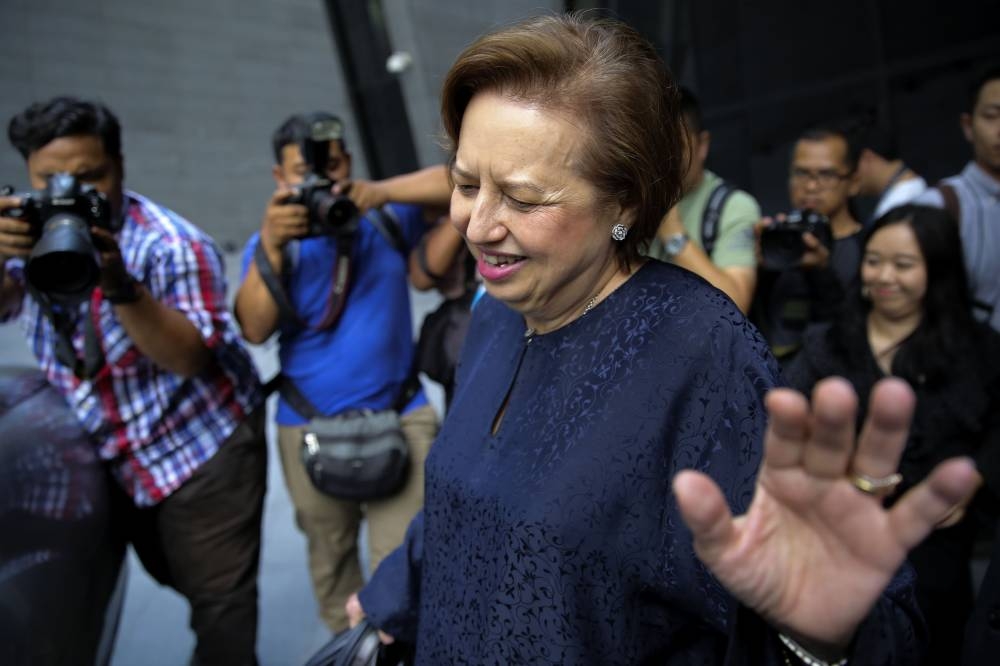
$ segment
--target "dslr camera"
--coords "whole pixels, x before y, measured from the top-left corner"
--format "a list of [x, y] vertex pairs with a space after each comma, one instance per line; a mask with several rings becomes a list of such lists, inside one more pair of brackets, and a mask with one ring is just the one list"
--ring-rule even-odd
[[0, 211], [1, 216], [19, 219], [29, 223], [36, 241], [25, 265], [25, 278], [29, 286], [56, 301], [65, 304], [75, 304], [86, 300], [99, 279], [100, 271], [98, 255], [89, 230], [93, 226], [111, 229], [111, 207], [105, 195], [88, 185], [81, 185], [72, 174], [59, 173], [49, 176], [45, 189], [15, 194], [9, 186], [3, 188], [3, 195], [21, 198], [20, 206]]
[[832, 245], [833, 238], [829, 220], [826, 216], [809, 209], [791, 210], [783, 221], [776, 220], [762, 230], [760, 240], [762, 265], [767, 269], [781, 271], [793, 268], [799, 265], [806, 248], [801, 235], [808, 232], [818, 239], [823, 246], [829, 249]]
[[359, 210], [347, 196], [332, 194], [331, 189], [335, 183], [326, 176], [329, 157], [329, 143], [334, 140], [340, 140], [342, 133], [341, 123], [334, 119], [321, 119], [310, 122], [310, 134], [299, 143], [302, 156], [309, 168], [309, 172], [304, 181], [295, 188], [297, 192], [285, 203], [304, 205], [308, 211], [308, 230], [305, 237], [350, 234], [356, 230], [360, 221]]

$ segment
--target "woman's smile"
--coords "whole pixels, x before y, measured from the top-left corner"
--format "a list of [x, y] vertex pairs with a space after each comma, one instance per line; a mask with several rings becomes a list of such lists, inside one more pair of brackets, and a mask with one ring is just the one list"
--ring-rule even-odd
[[451, 221], [464, 236], [476, 256], [479, 271], [490, 294], [524, 315], [527, 325], [538, 330], [553, 330], [580, 315], [586, 304], [617, 272], [611, 229], [621, 218], [621, 212], [604, 204], [598, 189], [581, 175], [580, 156], [585, 135], [571, 117], [508, 98], [494, 92], [483, 92], [472, 98], [465, 112], [452, 171], [455, 186], [451, 202]]
[[526, 257], [515, 255], [493, 253], [484, 251], [480, 251], [477, 266], [480, 273], [485, 280], [493, 282], [504, 280], [516, 272], [522, 265]]

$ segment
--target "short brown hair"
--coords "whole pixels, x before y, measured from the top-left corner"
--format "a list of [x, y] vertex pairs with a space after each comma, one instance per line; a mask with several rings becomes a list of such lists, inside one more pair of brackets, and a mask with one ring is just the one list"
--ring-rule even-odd
[[617, 203], [624, 210], [634, 210], [634, 220], [626, 240], [615, 245], [620, 265], [625, 268], [639, 259], [642, 248], [654, 235], [664, 215], [679, 199], [685, 163], [678, 89], [650, 43], [628, 26], [616, 20], [590, 18], [575, 14], [538, 16], [480, 37], [460, 54], [447, 75], [442, 92], [442, 122], [454, 155], [458, 141], [463, 115], [473, 96], [488, 90], [513, 100], [534, 103], [547, 110], [563, 112], [583, 120], [590, 131], [582, 144], [581, 175], [602, 192], [605, 203]]

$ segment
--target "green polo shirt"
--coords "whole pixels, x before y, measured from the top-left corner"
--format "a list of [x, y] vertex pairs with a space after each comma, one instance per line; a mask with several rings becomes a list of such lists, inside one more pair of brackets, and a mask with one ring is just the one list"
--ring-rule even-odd
[[[753, 225], [761, 219], [760, 207], [752, 196], [741, 190], [736, 190], [727, 198], [720, 215], [719, 228], [711, 258], [712, 262], [719, 268], [738, 267], [755, 267]], [[701, 229], [702, 219], [711, 194], [722, 179], [711, 171], [705, 170], [702, 182], [679, 201], [679, 213], [686, 232], [694, 244], [703, 249]], [[652, 242], [647, 255], [666, 261], [663, 243], [657, 239]]]

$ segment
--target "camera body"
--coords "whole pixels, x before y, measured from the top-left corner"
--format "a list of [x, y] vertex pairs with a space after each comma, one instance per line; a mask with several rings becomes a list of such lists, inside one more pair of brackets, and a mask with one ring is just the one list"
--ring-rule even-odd
[[303, 159], [310, 169], [304, 181], [296, 187], [296, 193], [287, 200], [288, 204], [304, 205], [308, 211], [308, 230], [305, 237], [350, 234], [356, 230], [360, 221], [360, 212], [352, 201], [346, 196], [332, 194], [331, 189], [335, 183], [326, 176], [329, 159], [329, 141], [340, 140], [342, 133], [340, 122], [332, 119], [320, 119], [310, 122], [310, 134], [298, 143]]
[[330, 191], [335, 182], [314, 172], [309, 174], [303, 182], [296, 187], [296, 192], [285, 203], [290, 204], [298, 204], [306, 207], [308, 211], [308, 230], [304, 237], [325, 236], [353, 232], [357, 227], [360, 218], [358, 209], [348, 197], [334, 194]]
[[[105, 195], [88, 185], [81, 185], [73, 175], [66, 173], [57, 173], [50, 176], [43, 190], [12, 194], [22, 200], [19, 206], [2, 211], [3, 216], [23, 220], [31, 226], [31, 232], [37, 240], [25, 264], [25, 277], [29, 285], [38, 291], [61, 303], [78, 303], [88, 298], [100, 275], [99, 257], [90, 233], [91, 226], [111, 229], [112, 208]], [[5, 193], [11, 194], [10, 188], [4, 188]]]
[[829, 249], [832, 245], [833, 239], [829, 220], [825, 215], [809, 209], [796, 210], [789, 212], [783, 221], [776, 220], [771, 224], [763, 228], [760, 238], [761, 259], [764, 268], [780, 271], [790, 269], [799, 265], [806, 248], [802, 238], [803, 233], [809, 233], [816, 237], [823, 246]]

